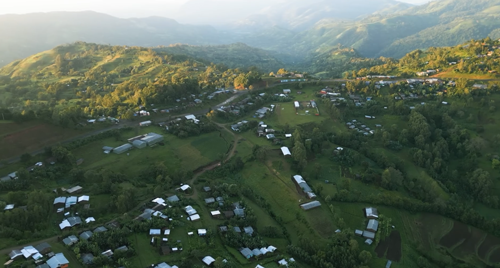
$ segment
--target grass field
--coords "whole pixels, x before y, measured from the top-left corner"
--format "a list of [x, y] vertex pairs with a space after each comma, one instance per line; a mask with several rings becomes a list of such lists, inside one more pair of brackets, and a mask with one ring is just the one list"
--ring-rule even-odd
[[[222, 155], [226, 153], [232, 141], [232, 136], [225, 131], [214, 132], [195, 137], [180, 139], [170, 134], [164, 134], [164, 146], [148, 147], [141, 149], [134, 149], [128, 152], [119, 155], [113, 154], [104, 154], [101, 148], [105, 146], [115, 147], [126, 143], [126, 141], [118, 141], [114, 138], [110, 138], [93, 142], [73, 151], [74, 157], [86, 159], [82, 168], [107, 168], [129, 174], [137, 175], [139, 171], [145, 168], [150, 164], [158, 162], [163, 162], [165, 166], [174, 170], [182, 169], [187, 170], [192, 170], [221, 158]], [[122, 134], [123, 139], [152, 132], [163, 133], [160, 128], [151, 126], [146, 128], [140, 128]]]
[[41, 122], [31, 121], [33, 122], [19, 123], [6, 123], [0, 124], [0, 149], [0, 160], [15, 157], [27, 152], [31, 153], [31, 152], [43, 149], [44, 147], [59, 143], [75, 136], [96, 130], [98, 126], [87, 127], [79, 130], [60, 127]]

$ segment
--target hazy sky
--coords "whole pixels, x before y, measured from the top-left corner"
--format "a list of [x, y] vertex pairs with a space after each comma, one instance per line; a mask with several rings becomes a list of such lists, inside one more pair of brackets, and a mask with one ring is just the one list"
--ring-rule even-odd
[[[123, 18], [134, 17], [161, 16], [174, 18], [177, 17], [177, 13], [181, 6], [191, 0], [99, 0], [0, 0], [0, 14], [20, 14], [38, 12], [63, 11], [78, 11], [91, 10], [104, 13]], [[223, 2], [232, 6], [238, 3], [242, 5], [254, 5], [255, 2], [263, 2], [265, 1], [247, 0], [211, 0], [218, 2]], [[429, 2], [429, 0], [399, 0], [402, 2], [406, 2], [415, 4], [419, 4]], [[286, 1], [282, 0], [268, 0], [264, 2], [271, 4]]]

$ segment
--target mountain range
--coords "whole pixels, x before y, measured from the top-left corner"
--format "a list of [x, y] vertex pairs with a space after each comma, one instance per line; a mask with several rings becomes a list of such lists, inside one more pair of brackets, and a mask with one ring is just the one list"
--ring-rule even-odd
[[[415, 49], [424, 49], [435, 46], [453, 46], [472, 39], [479, 39], [488, 36], [495, 38], [500, 38], [500, 0], [440, 0], [417, 6], [390, 0], [354, 0], [347, 2], [337, 1], [312, 0], [305, 3], [301, 1], [293, 1], [273, 5], [250, 16], [236, 21], [229, 27], [218, 28], [206, 25], [195, 25], [181, 24], [174, 20], [160, 17], [122, 19], [95, 12], [69, 12], [35, 13], [23, 15], [0, 15], [0, 65], [5, 65], [12, 61], [49, 49], [61, 44], [81, 41], [105, 44], [152, 47], [185, 44], [190, 46], [170, 48], [172, 53], [187, 53], [193, 56], [216, 62], [227, 62], [221, 47], [206, 48], [201, 46], [210, 45], [226, 45], [234, 43], [244, 43], [231, 46], [241, 52], [239, 63], [233, 65], [240, 67], [254, 63], [259, 63], [260, 59], [267, 59], [262, 61], [272, 68], [281, 63], [306, 63], [341, 46], [353, 48], [358, 56], [375, 58], [381, 56], [398, 58]], [[241, 57], [249, 57], [255, 60], [241, 61]], [[218, 53], [204, 53], [216, 49]]]

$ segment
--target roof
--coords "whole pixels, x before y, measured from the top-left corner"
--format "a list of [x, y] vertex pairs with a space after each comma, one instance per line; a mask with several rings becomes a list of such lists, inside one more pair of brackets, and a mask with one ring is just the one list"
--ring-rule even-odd
[[124, 245], [124, 246], [119, 247], [116, 249], [114, 250], [117, 251], [127, 251], [128, 249], [128, 247]]
[[288, 138], [292, 137], [292, 134], [285, 134], [285, 137]]
[[211, 197], [210, 198], [206, 198], [205, 201], [206, 204], [214, 203], [215, 202], [215, 198]]
[[387, 268], [391, 268], [390, 267], [392, 263], [392, 261], [390, 260], [388, 260], [385, 267]]
[[19, 250], [13, 250], [8, 254], [10, 258], [10, 259], [14, 259], [19, 256], [22, 256], [23, 255], [21, 251]]
[[266, 268], [258, 264], [257, 265], [255, 268]]
[[78, 242], [78, 238], [76, 236], [72, 235], [70, 236], [69, 236], [63, 239], [63, 243], [67, 245], [71, 245], [77, 242]]
[[185, 191], [190, 188], [191, 188], [189, 185], [185, 184], [186, 185], [183, 185], [179, 188], [184, 191]]
[[378, 221], [374, 219], [370, 219], [367, 225], [367, 229], [377, 231], [378, 229]]
[[321, 203], [318, 201], [314, 201], [306, 203], [300, 205], [302, 209], [307, 210], [321, 206]]
[[4, 210], [9, 210], [13, 209], [15, 205], [13, 204], [9, 204], [5, 206]]
[[184, 117], [188, 120], [192, 120], [196, 119], [196, 116], [192, 114], [191, 115], [187, 115]]
[[91, 264], [94, 258], [93, 254], [88, 253], [86, 254], [81, 254], [81, 258], [83, 263], [86, 264]]
[[161, 235], [161, 229], [150, 229], [149, 234], [152, 235]]
[[375, 233], [374, 233], [370, 231], [363, 231], [363, 237], [373, 239], [375, 238]]
[[84, 231], [86, 232], [82, 232], [80, 235], [80, 238], [84, 240], [87, 240], [91, 238], [93, 234], [92, 231]]
[[79, 191], [83, 189], [81, 186], [75, 186], [71, 188], [66, 190], [66, 192], [70, 193], [71, 195], [71, 193]]
[[62, 230], [66, 228], [71, 227], [70, 223], [66, 220], [63, 220], [59, 225], [60, 229]]
[[257, 249], [253, 249], [252, 252], [254, 255], [254, 256], [258, 256], [263, 254], [260, 250], [256, 248]]
[[252, 235], [254, 231], [252, 227], [250, 226], [246, 226], [248, 227], [244, 227], [244, 230], [246, 234]]
[[189, 205], [190, 206], [187, 206], [184, 208], [186, 212], [188, 215], [192, 215], [197, 214], [197, 212], [193, 207]]
[[218, 210], [214, 211], [212, 211], [210, 212], [212, 216], [216, 216], [221, 215], [221, 212]]
[[169, 197], [168, 196], [167, 201], [172, 202], [178, 202], [179, 200], [179, 198], [175, 195]]
[[201, 217], [197, 214], [193, 215], [192, 215], [189, 217], [191, 221], [199, 220], [200, 218]]
[[245, 215], [244, 209], [239, 208], [235, 208], [233, 211], [235, 215], [242, 217], [246, 216]]
[[205, 186], [204, 188], [203, 186], [203, 190], [207, 192], [212, 190], [211, 189], [209, 186]]
[[66, 198], [65, 207], [68, 208], [74, 205], [76, 205], [78, 198], [75, 196], [71, 196]]
[[207, 256], [202, 259], [202, 260], [205, 264], [210, 265], [214, 262], [215, 262], [215, 259], [214, 258], [210, 256]]
[[242, 248], [240, 251], [241, 254], [247, 258], [249, 258], [253, 256], [254, 255], [252, 250], [251, 250], [248, 248]]
[[365, 208], [365, 211], [366, 217], [371, 217], [378, 218], [378, 212], [376, 208], [368, 207], [370, 208]]
[[78, 202], [82, 202], [89, 201], [89, 196], [85, 195], [81, 195], [83, 196], [78, 197]]
[[37, 252], [42, 252], [46, 250], [47, 249], [51, 249], [51, 246], [46, 242], [44, 242], [34, 247], [39, 251]]
[[284, 156], [291, 155], [291, 153], [288, 147], [281, 147], [281, 150]]
[[205, 229], [198, 229], [198, 231], [197, 229], [198, 235], [202, 236], [200, 235], [206, 235], [207, 234], [207, 230]]
[[68, 218], [67, 219], [67, 220], [72, 228], [74, 226], [77, 225], [78, 225], [82, 223], [82, 221], [80, 217], [70, 217]]
[[38, 249], [37, 251], [33, 246], [27, 246], [22, 249], [21, 248], [21, 252], [25, 258], [28, 258], [33, 255], [37, 253], [38, 253]]
[[57, 253], [54, 257], [50, 258], [46, 263], [51, 267], [49, 268], [57, 268], [65, 264], [69, 264], [69, 262], [66, 258], [63, 253]]
[[95, 230], [94, 228], [94, 233], [106, 232], [107, 230], [108, 229], [103, 226], [101, 226], [97, 227]]
[[275, 252], [273, 251], [277, 250], [277, 248], [271, 245], [269, 247], [268, 245], [267, 251], [271, 252]]
[[234, 229], [233, 230], [238, 233], [241, 233], [241, 231], [240, 227], [236, 226], [232, 228]]
[[66, 200], [66, 197], [58, 197], [54, 199], [54, 204], [53, 202], [54, 206], [56, 204], [65, 204]]

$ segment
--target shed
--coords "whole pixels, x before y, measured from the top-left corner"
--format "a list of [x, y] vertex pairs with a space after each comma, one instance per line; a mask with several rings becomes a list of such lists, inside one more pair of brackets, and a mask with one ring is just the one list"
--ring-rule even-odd
[[140, 148], [144, 148], [148, 145], [147, 144], [145, 141], [139, 140], [134, 140], [132, 143], [133, 146], [140, 149]]
[[300, 106], [299, 102], [298, 101], [294, 101], [294, 106], [295, 108], [299, 108]]
[[283, 93], [286, 94], [290, 94], [291, 93], [291, 89], [283, 89]]
[[127, 143], [128, 144], [124, 144], [113, 149], [113, 152], [116, 154], [121, 154], [128, 151], [132, 149], [133, 147], [132, 145]]
[[281, 150], [284, 156], [291, 156], [291, 153], [288, 147], [281, 147]]
[[221, 215], [221, 212], [218, 210], [214, 211], [211, 211], [211, 215], [214, 217], [217, 217]]
[[211, 190], [212, 189], [208, 186], [204, 186], [206, 187], [203, 187], [203, 190], [206, 192], [210, 192]]
[[117, 251], [128, 251], [128, 247], [124, 245], [124, 246], [119, 247], [115, 249], [115, 253]]
[[376, 232], [378, 229], [378, 221], [374, 219], [370, 219], [367, 225], [367, 228], [366, 229], [370, 231]]
[[10, 210], [14, 209], [15, 205], [13, 204], [9, 204], [5, 206], [4, 210]]
[[76, 193], [82, 190], [83, 188], [80, 186], [74, 186], [74, 187], [67, 189], [66, 192], [70, 194]]
[[164, 233], [165, 236], [170, 235], [171, 231], [170, 229], [166, 229], [165, 228]]
[[366, 239], [365, 242], [365, 244], [370, 245], [374, 242], [373, 241], [372, 239]]
[[90, 197], [86, 195], [85, 195], [78, 197], [77, 203], [78, 201], [78, 203], [83, 202], [88, 202]]
[[21, 248], [21, 252], [25, 258], [28, 258], [38, 253], [38, 251], [32, 246], [27, 246], [22, 249]]
[[205, 236], [207, 234], [207, 230], [205, 229], [198, 229], [197, 231], [199, 236]]
[[362, 236], [363, 235], [363, 231], [361, 230], [356, 229], [355, 231], [355, 235]]
[[308, 210], [321, 206], [321, 203], [318, 201], [313, 201], [311, 202], [305, 203], [300, 205], [300, 207], [304, 210]]

